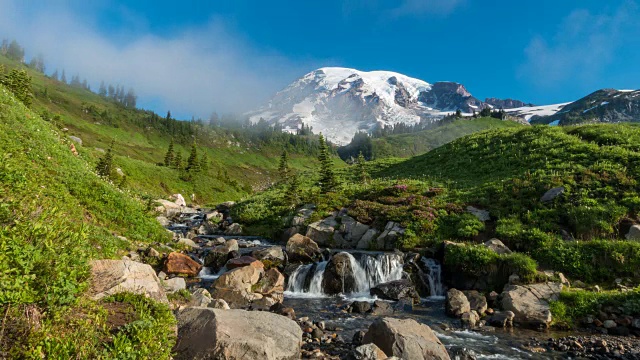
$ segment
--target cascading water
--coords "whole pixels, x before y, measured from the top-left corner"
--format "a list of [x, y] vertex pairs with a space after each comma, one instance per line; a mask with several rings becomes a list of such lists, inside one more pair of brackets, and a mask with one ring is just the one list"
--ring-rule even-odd
[[[356, 286], [355, 293], [368, 293], [369, 289], [379, 284], [395, 280], [401, 279], [403, 271], [403, 255], [392, 253], [370, 254], [359, 254], [359, 261], [352, 254], [344, 252], [349, 260]], [[299, 267], [291, 274], [286, 290], [291, 295], [318, 296], [323, 296], [322, 282], [323, 280], [328, 261], [324, 261], [319, 263], [303, 265]]]
[[431, 297], [442, 297], [445, 295], [444, 288], [442, 282], [442, 274], [441, 265], [435, 259], [427, 258], [422, 257], [422, 262], [427, 271], [426, 275], [429, 283]]

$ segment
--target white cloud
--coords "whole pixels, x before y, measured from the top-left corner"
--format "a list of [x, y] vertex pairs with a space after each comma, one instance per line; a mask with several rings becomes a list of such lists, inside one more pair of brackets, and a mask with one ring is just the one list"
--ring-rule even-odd
[[[185, 29], [168, 37], [162, 37], [139, 30], [146, 27], [144, 19], [136, 19], [134, 14], [127, 14], [126, 22], [135, 23], [136, 31], [106, 35], [99, 32], [91, 23], [97, 21], [94, 13], [81, 14], [63, 6], [49, 6], [43, 2], [0, 0], [0, 37], [15, 38], [32, 54], [40, 51], [44, 54], [48, 68], [58, 67], [66, 69], [68, 78], [76, 72], [94, 84], [104, 81], [133, 87], [142, 100], [154, 101], [176, 113], [205, 116], [214, 110], [221, 112], [248, 110], [264, 102], [268, 97], [294, 79], [314, 67], [312, 63], [300, 64], [271, 51], [253, 48], [237, 35], [230, 32], [221, 19], [213, 18], [206, 26]], [[83, 11], [96, 11], [85, 7]]]
[[553, 37], [547, 40], [540, 35], [533, 37], [524, 51], [526, 59], [525, 63], [519, 68], [519, 76], [525, 78], [538, 87], [552, 87], [560, 85], [566, 81], [588, 85], [596, 81], [604, 70], [616, 59], [617, 51], [623, 47], [629, 36], [635, 36], [640, 29], [636, 20], [640, 14], [636, 2], [629, 1], [608, 13], [603, 12], [594, 14], [587, 10], [581, 9], [573, 11], [562, 21]]

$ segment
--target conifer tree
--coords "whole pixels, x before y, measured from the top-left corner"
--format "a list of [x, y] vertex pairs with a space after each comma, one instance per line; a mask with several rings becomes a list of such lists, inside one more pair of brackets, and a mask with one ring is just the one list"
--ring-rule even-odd
[[320, 133], [319, 142], [319, 154], [318, 158], [320, 162], [321, 170], [320, 168], [321, 174], [320, 182], [321, 188], [321, 193], [327, 193], [333, 191], [337, 185], [334, 172], [333, 171], [333, 165], [331, 159], [329, 155], [328, 145], [326, 143], [324, 136]]
[[114, 139], [112, 141], [104, 156], [100, 159], [96, 167], [96, 171], [100, 176], [104, 177], [108, 177], [111, 175], [113, 163], [113, 156], [112, 152], [114, 145]]
[[100, 96], [105, 97], [107, 96], [107, 89], [104, 82], [105, 81], [101, 81], [98, 93]]
[[209, 170], [209, 161], [207, 155], [204, 153], [203, 152], [200, 162], [200, 167], [201, 171], [206, 172]]
[[281, 155], [278, 170], [281, 182], [282, 181], [286, 181], [290, 173], [290, 169], [288, 163], [288, 155], [286, 149]]
[[356, 160], [356, 174], [359, 181], [366, 184], [369, 180], [370, 178], [365, 165], [366, 161], [364, 156], [362, 152], [360, 152]]
[[169, 145], [168, 150], [165, 156], [164, 161], [165, 166], [172, 166], [174, 163], [174, 156], [175, 158], [174, 151], [174, 143], [172, 138], [171, 141]]
[[190, 155], [187, 161], [187, 165], [186, 170], [190, 172], [197, 172], [200, 170], [200, 166], [197, 155], [197, 146], [195, 141], [194, 140], [191, 150]]
[[63, 68], [60, 81], [66, 84], [67, 82], [65, 70]]
[[285, 203], [291, 207], [295, 207], [298, 203], [300, 199], [299, 194], [300, 188], [299, 177], [296, 173], [292, 173], [288, 180], [287, 186], [287, 190], [285, 194]]
[[6, 86], [10, 90], [14, 93], [14, 95], [28, 107], [32, 105], [33, 96], [31, 92], [31, 78], [25, 70], [13, 69], [5, 78], [1, 79], [0, 78], [0, 82]]
[[182, 168], [182, 156], [180, 152], [177, 152], [174, 158], [173, 165], [174, 168], [178, 170], [181, 170]]

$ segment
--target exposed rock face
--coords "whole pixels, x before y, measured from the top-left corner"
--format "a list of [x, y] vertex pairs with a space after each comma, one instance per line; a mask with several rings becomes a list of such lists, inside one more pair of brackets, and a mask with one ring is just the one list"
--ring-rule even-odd
[[237, 223], [233, 223], [226, 228], [224, 232], [227, 235], [241, 235], [242, 233], [242, 227], [241, 225]]
[[312, 262], [320, 258], [321, 258], [321, 252], [319, 247], [317, 243], [310, 238], [299, 234], [294, 234], [288, 241], [286, 245], [286, 251], [290, 261], [293, 262], [299, 261], [302, 262]]
[[632, 226], [631, 226], [628, 232], [625, 236], [627, 240], [633, 240], [637, 241], [640, 240], [640, 225], [634, 225]]
[[212, 301], [213, 300], [211, 295], [208, 290], [207, 290], [203, 288], [197, 288], [192, 294], [190, 302], [189, 301], [189, 306], [200, 307], [207, 307]]
[[245, 308], [268, 309], [275, 304], [283, 302], [284, 296], [284, 277], [277, 269], [273, 268], [265, 272], [264, 267], [258, 265], [259, 261], [255, 261], [247, 266], [236, 268], [223, 274], [216, 280], [212, 294], [214, 298], [224, 299], [228, 303], [231, 308]]
[[377, 285], [369, 291], [371, 295], [375, 295], [383, 299], [398, 301], [402, 299], [407, 299], [413, 302], [419, 302], [420, 298], [412, 282], [406, 278]]
[[415, 320], [409, 319], [404, 320], [392, 318], [380, 318], [372, 323], [364, 337], [363, 344], [375, 343], [386, 355], [393, 356], [403, 359], [428, 359], [441, 360], [450, 358], [444, 346], [427, 325], [417, 323]]
[[334, 248], [352, 249], [357, 247], [360, 241], [367, 231], [369, 231], [370, 227], [357, 221], [349, 216], [345, 215], [340, 218], [340, 223], [333, 236]]
[[177, 354], [175, 359], [208, 359], [237, 360], [241, 359], [290, 360], [301, 358], [302, 331], [297, 323], [283, 316], [267, 312], [252, 312], [241, 310], [221, 310], [208, 308], [192, 307], [181, 310], [177, 315], [178, 325], [178, 341], [175, 348]]
[[476, 208], [472, 206], [467, 206], [467, 212], [471, 213], [473, 215], [477, 218], [482, 222], [485, 222], [490, 220], [490, 215], [489, 211]]
[[498, 254], [510, 254], [511, 250], [499, 240], [494, 238], [484, 243], [484, 246], [491, 250], [492, 250]]
[[471, 95], [462, 84], [451, 82], [438, 82], [434, 83], [431, 91], [421, 93], [418, 100], [428, 107], [439, 109], [443, 111], [455, 111], [459, 109], [463, 112], [470, 113], [475, 112], [480, 112], [486, 105], [481, 101]]
[[366, 250], [375, 248], [377, 244], [374, 242], [378, 237], [380, 233], [379, 231], [373, 228], [369, 228], [357, 243], [356, 248], [359, 249]]
[[156, 207], [156, 211], [160, 212], [162, 215], [168, 218], [171, 218], [181, 213], [182, 209], [181, 206], [171, 201], [161, 199], [156, 201], [159, 205], [160, 206]]
[[325, 246], [333, 246], [333, 235], [338, 224], [334, 216], [332, 216], [317, 222], [313, 223], [308, 226], [306, 236], [320, 245]]
[[469, 301], [463, 292], [456, 289], [451, 289], [447, 292], [446, 301], [446, 312], [449, 316], [460, 317], [465, 313], [471, 310]]
[[177, 291], [186, 289], [186, 283], [184, 279], [185, 278], [178, 277], [169, 279], [163, 281], [163, 285], [165, 289], [168, 293], [172, 293]]
[[322, 283], [322, 287], [325, 294], [333, 295], [343, 293], [350, 293], [357, 290], [356, 284], [356, 280], [351, 263], [351, 256], [347, 253], [340, 253], [333, 256], [328, 263], [326, 267]]
[[502, 297], [501, 304], [504, 310], [512, 311], [515, 315], [514, 322], [528, 326], [538, 328], [547, 328], [550, 324], [552, 320], [549, 304], [549, 300], [557, 300], [558, 296], [562, 289], [562, 285], [558, 283], [544, 283], [524, 286], [514, 285], [506, 286], [501, 296]]
[[165, 261], [163, 270], [166, 274], [170, 274], [192, 276], [197, 276], [202, 267], [203, 266], [192, 259], [188, 256], [184, 254], [175, 252], [170, 253]]
[[399, 223], [389, 221], [385, 227], [384, 231], [378, 237], [375, 242], [377, 250], [394, 250], [397, 246], [397, 242], [398, 238], [404, 234], [405, 229], [401, 227]]
[[487, 104], [491, 105], [496, 109], [506, 109], [519, 108], [527, 106], [531, 107], [532, 106], [536, 106], [530, 103], [525, 103], [519, 100], [509, 99], [486, 98], [484, 102]]
[[98, 299], [122, 292], [130, 292], [138, 294], [143, 294], [157, 301], [168, 303], [166, 295], [159, 280], [151, 266], [144, 264], [127, 260], [95, 260], [90, 262], [91, 266], [92, 286], [90, 293], [93, 299]]
[[279, 261], [281, 262], [285, 260], [285, 256], [282, 247], [278, 246], [273, 246], [271, 247], [254, 251], [252, 254], [252, 256], [259, 260], [266, 260], [274, 262], [275, 261]]
[[543, 195], [540, 199], [541, 202], [550, 202], [554, 200], [557, 197], [564, 193], [565, 189], [564, 187], [557, 187], [549, 190], [543, 194]]
[[356, 348], [353, 352], [353, 360], [384, 360], [388, 358], [388, 357], [379, 347], [372, 343], [368, 344], [362, 345]]
[[292, 220], [292, 226], [303, 226], [307, 220], [311, 217], [315, 209], [315, 205], [311, 204], [307, 204], [298, 210], [298, 211], [296, 215]]
[[186, 205], [186, 202], [184, 198], [181, 194], [173, 194], [170, 198], [169, 200], [173, 201], [176, 205], [183, 207], [187, 206]]
[[480, 316], [484, 314], [488, 307], [486, 297], [481, 294], [475, 290], [474, 290], [464, 292], [464, 293], [469, 302], [471, 311], [476, 311]]

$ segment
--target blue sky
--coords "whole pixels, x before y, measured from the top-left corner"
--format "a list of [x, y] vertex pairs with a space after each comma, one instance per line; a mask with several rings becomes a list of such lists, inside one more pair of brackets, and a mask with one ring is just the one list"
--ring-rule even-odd
[[640, 89], [640, 3], [632, 0], [540, 0], [536, 1], [424, 0], [266, 1], [234, 0], [225, 1], [165, 0], [115, 1], [75, 1], [0, 0], [5, 15], [0, 15], [0, 36], [16, 38], [30, 49], [41, 49], [49, 60], [49, 68], [60, 67], [85, 76], [93, 83], [108, 79], [137, 89], [142, 105], [164, 113], [168, 108], [184, 117], [203, 116], [212, 110], [237, 111], [255, 106], [299, 76], [320, 66], [341, 66], [367, 70], [391, 70], [432, 82], [445, 80], [460, 82], [476, 97], [509, 97], [539, 104], [572, 101], [602, 87]]

